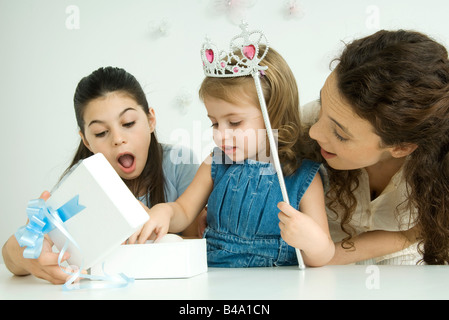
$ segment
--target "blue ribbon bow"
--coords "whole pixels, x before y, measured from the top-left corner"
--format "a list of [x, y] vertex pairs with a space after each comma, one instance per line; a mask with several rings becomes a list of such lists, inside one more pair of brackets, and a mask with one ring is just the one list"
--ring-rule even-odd
[[[62, 232], [67, 239], [65, 244], [61, 250], [58, 257], [58, 264], [65, 273], [71, 275], [63, 286], [63, 290], [70, 290], [88, 288], [111, 288], [126, 287], [135, 280], [121, 273], [114, 275], [106, 275], [103, 270], [104, 275], [96, 276], [81, 273], [82, 269], [82, 265], [73, 272], [66, 271], [61, 265], [62, 258], [70, 241], [76, 248], [80, 249], [78, 245], [64, 226], [63, 223], [84, 209], [86, 207], [79, 204], [79, 195], [77, 195], [56, 210], [54, 210], [42, 199], [38, 199], [30, 200], [26, 211], [29, 219], [28, 224], [19, 228], [15, 235], [18, 242], [21, 247], [26, 246], [23, 254], [24, 258], [37, 259], [40, 255], [42, 250], [44, 235], [55, 228]], [[104, 281], [103, 285], [90, 284], [82, 285], [76, 281], [81, 278]]]
[[26, 246], [23, 254], [23, 258], [36, 259], [40, 256], [42, 250], [44, 235], [54, 229], [55, 225], [52, 221], [56, 220], [62, 223], [66, 221], [84, 209], [86, 207], [79, 204], [79, 195], [76, 195], [55, 211], [50, 207], [46, 203], [43, 199], [34, 199], [29, 201], [27, 209], [26, 209], [29, 220], [28, 224], [19, 228], [15, 235], [20, 247]]

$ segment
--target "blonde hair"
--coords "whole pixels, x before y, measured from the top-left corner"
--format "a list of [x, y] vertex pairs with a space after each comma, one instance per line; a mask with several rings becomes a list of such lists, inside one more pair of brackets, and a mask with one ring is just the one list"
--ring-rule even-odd
[[[298, 158], [302, 153], [303, 129], [300, 122], [299, 103], [299, 96], [297, 84], [294, 76], [289, 66], [280, 54], [272, 48], [269, 48], [268, 53], [260, 64], [268, 67], [263, 77], [261, 77], [261, 83], [272, 128], [278, 130], [278, 152], [281, 164], [283, 165], [283, 171], [286, 176], [293, 174], [301, 164]], [[206, 77], [203, 81], [199, 91], [199, 95], [203, 102], [206, 97], [212, 97], [224, 100], [228, 102], [235, 103], [242, 92], [252, 97], [259, 103], [255, 86], [252, 76], [240, 77], [222, 78]], [[263, 51], [267, 48], [262, 45], [258, 47]]]

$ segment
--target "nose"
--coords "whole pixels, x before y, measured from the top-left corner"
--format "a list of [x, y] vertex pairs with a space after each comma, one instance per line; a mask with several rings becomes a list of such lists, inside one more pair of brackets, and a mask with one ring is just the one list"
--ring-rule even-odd
[[230, 129], [224, 126], [219, 126], [219, 128], [215, 129], [214, 130], [214, 140], [217, 141], [223, 142], [228, 140], [233, 137], [233, 133], [232, 129]]
[[323, 132], [324, 132], [321, 128], [320, 130], [321, 124], [319, 119], [317, 122], [310, 127], [309, 132], [309, 136], [313, 139], [320, 142], [324, 142], [325, 138]]
[[120, 130], [114, 130], [112, 133], [112, 142], [114, 146], [118, 146], [122, 144], [126, 143], [126, 140], [123, 134]]

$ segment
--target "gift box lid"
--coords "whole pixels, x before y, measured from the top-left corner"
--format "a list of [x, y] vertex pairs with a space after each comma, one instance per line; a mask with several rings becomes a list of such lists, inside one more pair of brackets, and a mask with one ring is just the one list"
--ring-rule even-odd
[[[76, 242], [78, 247], [71, 242], [66, 250], [70, 253], [69, 264], [87, 269], [100, 262], [110, 253], [141, 227], [149, 218], [148, 214], [107, 160], [102, 153], [98, 153], [81, 161], [73, 171], [65, 177], [47, 201], [47, 205], [55, 209], [61, 207], [76, 196], [82, 209], [77, 213], [64, 222], [64, 226]], [[61, 231], [56, 228], [48, 233], [56, 247], [61, 250], [68, 238]]]

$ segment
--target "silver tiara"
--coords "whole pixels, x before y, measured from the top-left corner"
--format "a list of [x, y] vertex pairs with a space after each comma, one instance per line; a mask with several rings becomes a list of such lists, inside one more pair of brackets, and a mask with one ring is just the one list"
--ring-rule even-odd
[[[248, 24], [243, 21], [240, 25], [242, 32], [231, 39], [230, 44], [229, 51], [219, 50], [214, 43], [213, 44], [207, 36], [201, 50], [201, 55], [203, 63], [203, 67], [205, 75], [211, 77], [232, 77], [253, 75], [267, 69], [267, 67], [259, 65], [260, 61], [264, 59], [268, 51], [268, 40], [260, 30], [248, 31]], [[265, 44], [266, 48], [262, 54], [259, 50], [259, 44]]]

